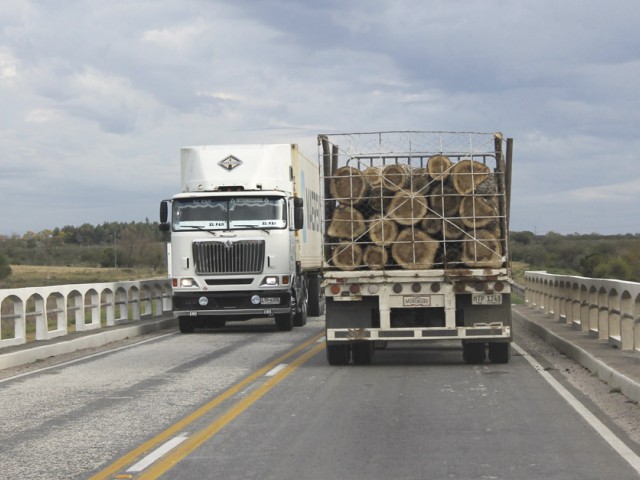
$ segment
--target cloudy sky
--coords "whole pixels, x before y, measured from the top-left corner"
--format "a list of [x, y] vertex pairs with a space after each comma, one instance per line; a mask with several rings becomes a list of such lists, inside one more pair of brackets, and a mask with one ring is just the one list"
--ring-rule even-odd
[[179, 147], [187, 145], [219, 143], [298, 143], [315, 156], [317, 133], [393, 130], [501, 131], [514, 139], [512, 229], [564, 233], [640, 233], [640, 82], [639, 14], [636, 0], [540, 0], [534, 1], [470, 0], [2, 0], [0, 4], [0, 235], [89, 223], [156, 220], [159, 200], [170, 197], [179, 187]]

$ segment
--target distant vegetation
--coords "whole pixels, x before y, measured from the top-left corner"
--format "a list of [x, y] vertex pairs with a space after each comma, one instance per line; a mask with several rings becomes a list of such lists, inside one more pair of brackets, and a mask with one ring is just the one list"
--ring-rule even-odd
[[596, 278], [605, 278], [640, 282], [640, 234], [615, 235], [607, 236], [595, 234], [582, 235], [578, 234], [564, 235], [550, 232], [545, 235], [536, 235], [532, 232], [511, 232], [511, 257], [513, 261], [524, 262], [529, 270], [545, 270], [551, 273], [575, 275]]
[[[37, 232], [28, 232], [23, 235], [0, 236], [0, 280], [5, 287], [13, 286], [11, 271], [17, 270], [16, 266], [55, 266], [115, 269], [119, 272], [116, 276], [129, 275], [134, 268], [147, 273], [166, 272], [164, 238], [158, 227], [158, 222], [106, 223], [95, 226], [86, 223], [78, 227], [70, 226]], [[114, 273], [109, 273], [105, 270], [105, 276], [113, 277]]]
[[[166, 274], [164, 236], [158, 229], [158, 223], [147, 222], [117, 223], [106, 223], [95, 226], [86, 223], [78, 227], [70, 226], [37, 232], [29, 232], [23, 235], [0, 236], [0, 280], [5, 287], [26, 285], [12, 280], [12, 268], [18, 270], [17, 266], [76, 267], [68, 272], [85, 270], [84, 276], [88, 275], [87, 269], [94, 269], [89, 280], [81, 276], [74, 282], [62, 275], [63, 269], [42, 269], [44, 280], [40, 280], [38, 285], [58, 283], [79, 283], [83, 281], [110, 281], [114, 278], [124, 279], [136, 275], [153, 276], [156, 271], [158, 275]], [[545, 270], [549, 272], [600, 278], [607, 278], [640, 282], [640, 234], [632, 234], [605, 236], [596, 234], [582, 235], [562, 235], [551, 232], [540, 236], [529, 231], [511, 233], [511, 257], [517, 270]]]

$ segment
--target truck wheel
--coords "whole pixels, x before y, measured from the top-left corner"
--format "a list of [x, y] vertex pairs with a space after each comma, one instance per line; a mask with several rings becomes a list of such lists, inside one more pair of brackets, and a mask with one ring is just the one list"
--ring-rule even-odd
[[179, 329], [181, 333], [193, 333], [195, 330], [195, 326], [194, 322], [192, 318], [187, 316], [179, 316], [178, 319]]
[[354, 364], [359, 365], [366, 365], [371, 364], [373, 355], [374, 343], [369, 341], [365, 342], [354, 343], [351, 348], [352, 348], [352, 357]]
[[489, 349], [488, 356], [491, 363], [501, 364], [505, 364], [509, 362], [510, 358], [510, 343], [506, 342], [490, 342], [488, 345]]
[[327, 360], [330, 365], [337, 366], [344, 365], [348, 364], [349, 360], [350, 348], [349, 344], [345, 343], [343, 344], [331, 345], [327, 344], [326, 346]]
[[463, 358], [466, 364], [479, 364], [483, 363], [486, 357], [485, 344], [483, 343], [463, 343]]
[[314, 274], [309, 276], [308, 281], [308, 315], [312, 317], [317, 317], [324, 314], [325, 305], [323, 292], [321, 286], [321, 280], [319, 275]]
[[300, 310], [296, 312], [293, 322], [293, 326], [297, 327], [301, 327], [306, 325], [307, 321], [308, 311], [308, 300], [306, 288], [303, 293], [303, 298], [299, 306]]
[[291, 331], [293, 327], [294, 323], [294, 318], [297, 307], [296, 306], [295, 296], [290, 292], [290, 309], [288, 313], [282, 314], [276, 314], [275, 317], [276, 328], [280, 331]]

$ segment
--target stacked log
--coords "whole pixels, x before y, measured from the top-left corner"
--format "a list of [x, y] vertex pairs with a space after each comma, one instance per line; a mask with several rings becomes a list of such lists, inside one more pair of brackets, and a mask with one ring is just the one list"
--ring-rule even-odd
[[328, 260], [340, 270], [353, 270], [358, 268], [383, 269], [420, 269], [465, 267], [474, 268], [492, 268], [501, 266], [503, 262], [500, 224], [498, 183], [495, 175], [488, 166], [473, 159], [462, 159], [456, 162], [444, 155], [434, 155], [428, 158], [426, 165], [413, 167], [400, 163], [365, 168], [341, 167], [330, 177], [330, 189], [327, 236], [334, 239], [328, 254]]

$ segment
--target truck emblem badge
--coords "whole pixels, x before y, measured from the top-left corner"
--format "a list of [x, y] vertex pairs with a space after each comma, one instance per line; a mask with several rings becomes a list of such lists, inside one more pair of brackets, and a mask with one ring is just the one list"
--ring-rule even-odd
[[225, 248], [227, 249], [231, 249], [233, 245], [233, 242], [231, 240], [227, 240], [224, 244]]
[[219, 162], [217, 164], [229, 171], [233, 170], [235, 168], [243, 163], [241, 160], [236, 157], [232, 155], [230, 155]]

